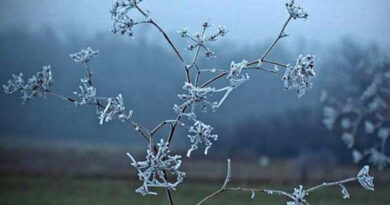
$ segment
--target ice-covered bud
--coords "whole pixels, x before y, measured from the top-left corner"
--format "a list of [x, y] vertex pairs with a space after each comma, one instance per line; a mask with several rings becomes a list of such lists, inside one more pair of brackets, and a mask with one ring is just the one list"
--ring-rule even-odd
[[314, 64], [314, 60], [315, 56], [311, 55], [308, 55], [304, 56], [300, 55], [297, 60], [295, 66], [293, 66], [289, 65], [286, 70], [282, 78], [283, 82], [284, 80], [284, 85], [285, 89], [290, 90], [296, 90], [297, 92], [298, 97], [302, 97], [305, 93], [307, 89], [311, 89], [312, 85], [311, 81], [314, 76], [315, 78]]
[[369, 176], [369, 167], [370, 166], [366, 165], [360, 171], [357, 176], [357, 179], [358, 181], [364, 189], [374, 191], [374, 186], [373, 182], [374, 178], [375, 177]]
[[198, 149], [199, 144], [204, 142], [206, 147], [204, 153], [206, 156], [208, 151], [208, 150], [212, 145], [211, 139], [212, 140], [216, 141], [218, 139], [218, 135], [214, 134], [211, 134], [213, 129], [214, 128], [209, 125], [207, 125], [200, 121], [195, 121], [194, 125], [190, 127], [189, 132], [190, 134], [187, 136], [189, 137], [192, 144], [190, 149], [189, 149], [187, 153], [187, 157], [190, 157], [191, 152], [197, 149]]
[[14, 94], [12, 93], [22, 90], [24, 85], [23, 74], [21, 73], [18, 74], [20, 75], [12, 74], [11, 79], [6, 82], [8, 83], [3, 85], [3, 89], [6, 94]]
[[292, 18], [294, 19], [301, 18], [305, 18], [305, 20], [308, 16], [307, 12], [303, 10], [303, 8], [297, 5], [296, 5], [294, 0], [290, 0], [290, 1], [286, 3], [286, 6], [287, 10]]
[[[151, 145], [147, 151], [146, 160], [137, 162], [133, 156], [129, 152], [127, 154], [131, 161], [131, 165], [137, 169], [139, 180], [143, 182], [143, 185], [136, 190], [136, 192], [142, 194], [143, 196], [148, 195], [156, 195], [157, 193], [149, 190], [149, 188], [155, 187], [156, 188], [165, 188], [173, 190], [183, 181], [185, 176], [185, 172], [179, 170], [181, 163], [181, 156], [177, 155], [171, 156], [169, 148], [168, 143], [161, 140], [154, 151]], [[176, 181], [172, 182], [168, 181], [166, 177], [165, 172], [171, 173], [177, 176]]]
[[88, 63], [92, 57], [96, 56], [99, 52], [97, 49], [96, 51], [89, 47], [85, 48], [87, 49], [83, 49], [79, 52], [75, 53], [69, 55], [72, 60], [76, 63]]

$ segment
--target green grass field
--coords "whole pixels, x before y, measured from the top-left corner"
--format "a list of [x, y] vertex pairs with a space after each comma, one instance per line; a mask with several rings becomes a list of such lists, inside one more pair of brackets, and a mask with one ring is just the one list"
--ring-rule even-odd
[[[52, 178], [25, 177], [11, 176], [0, 176], [0, 204], [3, 205], [105, 205], [162, 205], [167, 204], [165, 192], [161, 192], [156, 196], [143, 197], [135, 193], [134, 189], [138, 186], [138, 182], [131, 182], [123, 180], [97, 179]], [[322, 205], [336, 205], [340, 204], [347, 205], [386, 205], [390, 204], [390, 186], [377, 186], [375, 192], [369, 192], [364, 190], [359, 186], [354, 185], [349, 187], [349, 191], [351, 195], [351, 199], [347, 200], [342, 199], [339, 188], [335, 187], [329, 188], [315, 193], [308, 198], [311, 204]], [[226, 192], [209, 201], [205, 204], [212, 205], [243, 205], [261, 204], [264, 205], [285, 205], [286, 199], [279, 196], [271, 196], [260, 193], [252, 200], [249, 193], [240, 193]], [[179, 187], [174, 193], [174, 199], [176, 204], [185, 205], [190, 205], [194, 204], [202, 198], [217, 189], [221, 185], [215, 184], [200, 184], [188, 182]], [[285, 190], [290, 190], [292, 187], [285, 185], [280, 186]]]

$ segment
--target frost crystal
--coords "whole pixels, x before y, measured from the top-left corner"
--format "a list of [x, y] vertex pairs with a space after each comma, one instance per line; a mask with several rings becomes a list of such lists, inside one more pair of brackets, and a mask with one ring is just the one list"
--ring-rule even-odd
[[284, 80], [284, 85], [285, 89], [289, 90], [294, 89], [292, 90], [297, 90], [297, 93], [298, 97], [302, 97], [305, 93], [306, 90], [311, 88], [312, 86], [311, 80], [314, 76], [315, 78], [314, 65], [314, 56], [310, 55], [308, 55], [304, 56], [300, 55], [297, 60], [296, 65], [294, 66], [289, 65], [286, 70], [282, 78], [283, 82]]
[[300, 189], [294, 188], [294, 194], [293, 192], [292, 196], [294, 199], [294, 201], [287, 202], [287, 205], [303, 205], [303, 202], [307, 202], [306, 201], [304, 198], [304, 197], [309, 194], [304, 190], [302, 185], [300, 185], [299, 188]]
[[107, 98], [107, 104], [104, 109], [103, 111], [98, 111], [99, 116], [100, 124], [103, 124], [103, 122], [107, 122], [118, 118], [118, 119], [122, 119], [124, 116], [125, 109], [123, 99], [121, 94], [120, 93], [117, 97], [113, 98]]
[[70, 58], [76, 63], [88, 63], [92, 57], [96, 56], [97, 55], [99, 51], [98, 50], [94, 51], [92, 48], [88, 47], [85, 49], [83, 49], [79, 52], [72, 54], [70, 54]]
[[211, 139], [212, 140], [216, 141], [218, 137], [219, 136], [215, 134], [211, 134], [211, 133], [213, 129], [214, 128], [209, 125], [207, 125], [200, 121], [195, 121], [194, 125], [190, 127], [189, 131], [190, 135], [188, 135], [192, 144], [190, 149], [187, 152], [187, 157], [190, 157], [191, 152], [197, 149], [198, 149], [198, 145], [203, 142], [204, 142], [206, 147], [204, 153], [206, 156], [208, 151], [208, 150], [212, 145]]
[[112, 32], [114, 33], [118, 33], [118, 32], [122, 35], [126, 34], [133, 38], [134, 34], [132, 30], [132, 27], [138, 24], [142, 23], [146, 23], [146, 19], [142, 21], [136, 21], [132, 18], [128, 16], [128, 12], [133, 8], [139, 3], [143, 1], [141, 0], [115, 0], [113, 3], [111, 11], [111, 17], [113, 21], [113, 25]]
[[[174, 190], [178, 184], [182, 182], [185, 176], [185, 172], [179, 171], [181, 164], [181, 156], [177, 155], [173, 156], [169, 155], [170, 151], [167, 143], [162, 140], [158, 143], [155, 153], [150, 147], [147, 151], [146, 160], [137, 162], [131, 154], [127, 153], [128, 156], [131, 160], [131, 165], [137, 169], [138, 175], [140, 180], [143, 181], [143, 185], [136, 190], [136, 192], [142, 194], [143, 196], [148, 195], [155, 195], [158, 193], [149, 191], [149, 187], [158, 187], [172, 189]], [[166, 176], [166, 172], [169, 172], [177, 176], [176, 182], [171, 182], [167, 181]]]
[[360, 171], [357, 176], [357, 178], [362, 187], [368, 190], [374, 191], [374, 186], [373, 182], [374, 178], [375, 177], [369, 176], [369, 167], [370, 166], [366, 165]]
[[84, 79], [84, 77], [81, 81], [82, 85], [79, 86], [80, 91], [78, 92], [74, 92], [74, 94], [78, 96], [79, 100], [75, 101], [76, 106], [84, 105], [85, 104], [96, 103], [97, 98], [96, 95], [96, 88], [95, 88], [88, 83], [88, 79]]
[[286, 3], [286, 6], [287, 10], [292, 18], [296, 19], [299, 18], [305, 18], [305, 20], [308, 16], [308, 14], [304, 11], [302, 7], [296, 5], [294, 0], [290, 0], [290, 1]]

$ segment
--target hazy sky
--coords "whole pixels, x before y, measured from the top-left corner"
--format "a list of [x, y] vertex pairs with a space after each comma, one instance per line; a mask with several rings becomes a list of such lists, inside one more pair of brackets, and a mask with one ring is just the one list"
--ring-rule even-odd
[[[236, 41], [240, 44], [248, 44], [267, 39], [276, 33], [287, 16], [284, 7], [285, 0], [145, 0], [140, 6], [151, 11], [151, 16], [168, 31], [172, 32], [183, 27], [187, 27], [193, 31], [199, 28], [202, 21], [208, 18], [213, 24], [225, 24], [230, 32], [227, 39]], [[390, 47], [390, 17], [390, 0], [298, 0], [297, 2], [305, 8], [311, 16], [305, 21], [294, 22], [287, 31], [294, 38], [303, 37], [308, 40], [318, 41], [322, 43], [333, 42], [341, 37], [352, 36], [366, 42], [376, 41], [386, 47]], [[98, 31], [108, 31], [111, 25], [109, 10], [113, 0], [0, 0], [0, 14], [1, 32], [12, 26], [26, 29], [26, 31], [37, 31], [44, 26], [54, 27], [61, 34], [63, 29], [72, 29], [84, 35], [90, 36]], [[143, 35], [139, 31], [136, 35]]]

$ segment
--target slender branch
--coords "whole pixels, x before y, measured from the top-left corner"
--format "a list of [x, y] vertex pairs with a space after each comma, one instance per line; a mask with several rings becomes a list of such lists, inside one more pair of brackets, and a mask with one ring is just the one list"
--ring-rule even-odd
[[[172, 48], [177, 56], [183, 64], [184, 62], [184, 60], [182, 56], [172, 41], [167, 34], [153, 19], [149, 18], [149, 22], [157, 28], [163, 35], [166, 40]], [[135, 5], [135, 6], [140, 13], [145, 17], [147, 18], [148, 16], [148, 14], [144, 11], [136, 4]]]
[[283, 38], [283, 34], [289, 22], [291, 21], [292, 17], [293, 16], [289, 15], [288, 19], [287, 19], [282, 28], [278, 36], [271, 45], [266, 51], [263, 55], [260, 60], [262, 61], [266, 60], [265, 59], [271, 51], [281, 38]]
[[329, 186], [333, 186], [337, 185], [344, 184], [355, 181], [358, 179], [355, 177], [352, 178], [350, 178], [339, 181], [327, 183], [325, 182], [321, 184], [316, 186], [309, 189], [307, 189], [307, 191], [308, 193], [314, 191], [323, 187]]
[[[136, 129], [147, 142], [149, 142], [150, 134], [150, 132], [145, 128], [141, 126], [137, 123], [134, 121], [130, 119], [126, 119], [126, 121]], [[69, 102], [73, 103], [77, 101], [78, 100], [68, 97], [66, 97], [63, 95], [51, 90], [46, 90], [44, 91], [54, 96]], [[102, 108], [103, 110], [106, 106], [97, 101], [95, 102], [97, 103], [88, 103], [89, 105], [93, 105]]]
[[[189, 84], [190, 82], [190, 77], [189, 70], [185, 64], [185, 62], [182, 56], [177, 48], [174, 44], [170, 37], [168, 35], [153, 19], [149, 18], [149, 20], [148, 22], [150, 23], [160, 31], [165, 39], [174, 51], [176, 55], [184, 66], [186, 75], [186, 79]], [[137, 4], [135, 4], [135, 8], [145, 17], [147, 18], [148, 17], [147, 13], [140, 8]]]
[[265, 60], [262, 61], [265, 63], [267, 63], [282, 67], [287, 68], [287, 65], [276, 62]]
[[177, 121], [175, 120], [165, 120], [163, 121], [156, 126], [150, 133], [152, 136], [160, 129], [166, 125], [170, 125], [175, 124], [173, 123]]

